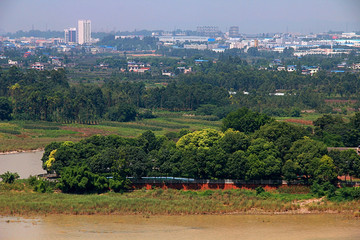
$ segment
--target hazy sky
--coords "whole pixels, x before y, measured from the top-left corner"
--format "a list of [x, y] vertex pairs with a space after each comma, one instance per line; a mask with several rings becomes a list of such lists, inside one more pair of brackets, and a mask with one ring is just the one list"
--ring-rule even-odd
[[337, 30], [351, 31], [360, 30], [360, 0], [235, 0], [125, 0], [0, 0], [0, 32], [14, 32], [18, 30], [31, 30], [32, 28], [40, 30], [62, 30], [68, 27], [76, 27], [78, 19], [91, 19], [93, 31], [118, 31], [146, 29], [150, 30], [161, 29], [165, 30], [184, 29], [196, 30], [197, 26], [211, 25], [220, 27], [221, 31], [225, 31], [231, 26], [239, 26], [242, 33], [284, 32], [288, 29], [289, 32], [300, 32], [304, 33]]

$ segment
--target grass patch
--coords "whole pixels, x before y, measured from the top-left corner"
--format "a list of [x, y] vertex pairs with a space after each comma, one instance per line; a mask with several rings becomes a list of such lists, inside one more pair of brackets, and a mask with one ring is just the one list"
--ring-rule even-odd
[[26, 124], [22, 126], [24, 127], [22, 128], [27, 129], [33, 129], [48, 130], [57, 130], [61, 129], [57, 126], [50, 126], [34, 125]]
[[206, 128], [220, 129], [221, 121], [209, 121], [201, 118], [197, 119], [192, 118], [185, 114], [187, 112], [179, 112], [159, 111], [154, 114], [158, 117], [154, 119], [145, 119], [133, 122], [118, 122], [102, 121], [97, 125], [73, 124], [65, 124], [53, 122], [38, 121], [22, 121], [16, 120], [12, 121], [0, 122], [0, 151], [29, 150], [43, 148], [52, 141], [76, 141], [95, 134], [101, 134], [105, 135], [112, 134], [117, 134], [124, 137], [136, 137], [148, 130], [152, 131], [157, 135], [163, 135], [168, 132], [180, 131], [180, 129], [199, 130]]
[[143, 123], [141, 122], [137, 122], [133, 123], [133, 122], [128, 123], [112, 122], [104, 122], [99, 125], [114, 127], [121, 128], [130, 128], [144, 130], [144, 131], [148, 130], [155, 131], [159, 131], [163, 130], [163, 129], [159, 127], [149, 126], [143, 125]]
[[19, 135], [22, 133], [20, 131], [11, 129], [0, 129], [0, 133], [2, 133], [14, 135]]
[[145, 121], [144, 124], [146, 125], [155, 126], [163, 128], [174, 129], [179, 129], [187, 128], [191, 127], [187, 125], [182, 125], [171, 123], [168, 121], [156, 121], [152, 120], [154, 121]]
[[300, 195], [271, 193], [267, 191], [267, 198], [261, 195], [257, 195], [256, 191], [240, 189], [234, 190], [217, 190], [191, 191], [168, 189], [138, 190], [121, 194], [115, 193], [80, 195], [56, 193], [39, 193], [33, 192], [25, 182], [20, 183], [16, 183], [11, 187], [7, 184], [0, 184], [0, 214], [7, 215], [61, 214], [155, 214], [168, 215], [191, 214], [214, 214], [231, 213], [235, 212], [244, 213], [284, 212], [298, 209], [299, 207], [295, 200], [312, 198], [306, 194]]

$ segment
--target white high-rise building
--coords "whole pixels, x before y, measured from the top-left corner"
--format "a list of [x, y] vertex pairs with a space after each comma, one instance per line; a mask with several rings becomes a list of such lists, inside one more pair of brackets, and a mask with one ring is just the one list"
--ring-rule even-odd
[[86, 44], [91, 43], [91, 21], [89, 20], [79, 20], [78, 23], [78, 43], [81, 44]]

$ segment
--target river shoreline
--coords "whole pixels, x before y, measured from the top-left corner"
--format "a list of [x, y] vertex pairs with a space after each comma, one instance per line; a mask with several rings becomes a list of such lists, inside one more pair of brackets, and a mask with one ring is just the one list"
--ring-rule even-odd
[[357, 213], [349, 212], [339, 212], [331, 211], [323, 212], [317, 211], [305, 213], [295, 212], [259, 212], [255, 211], [253, 212], [245, 212], [223, 213], [206, 213], [184, 214], [160, 214], [154, 213], [156, 214], [138, 213], [115, 213], [107, 214], [99, 213], [95, 214], [91, 213], [86, 214], [86, 213], [75, 214], [57, 213], [35, 214], [37, 213], [27, 214], [12, 214], [14, 215], [6, 214], [0, 214], [0, 217], [12, 217], [33, 218], [53, 216], [120, 216], [118, 217], [127, 216], [137, 216], [145, 218], [155, 217], [155, 216], [159, 217], [172, 216], [283, 216], [292, 216], [315, 215], [338, 215], [347, 216], [352, 218], [359, 219], [359, 216], [357, 216]]
[[125, 213], [123, 212], [101, 213], [86, 212], [66, 213], [39, 213], [33, 212], [22, 214], [4, 214], [0, 212], [0, 217], [27, 217], [32, 218], [30, 217], [63, 216], [141, 216], [147, 218], [154, 216], [199, 216], [203, 215], [208, 216], [245, 216], [260, 215], [258, 216], [279, 215], [344, 215], [354, 217], [360, 219], [360, 212], [356, 212], [348, 210], [346, 211], [333, 210], [321, 211], [310, 211], [301, 209], [297, 210], [277, 212], [278, 211], [262, 211], [259, 209], [255, 210], [246, 211], [238, 212], [240, 211], [230, 212], [217, 212], [187, 213], [179, 213], [175, 214], [163, 213], [157, 213], [129, 212]]
[[316, 214], [349, 214], [359, 218], [360, 214], [360, 200], [346, 201], [331, 201], [325, 198], [315, 198], [310, 194], [283, 194], [275, 192], [269, 192], [265, 195], [257, 195], [255, 190], [202, 190], [194, 191], [174, 190], [170, 189], [166, 190], [161, 189], [147, 190], [144, 189], [123, 193], [87, 194], [82, 195], [70, 194], [64, 194], [59, 192], [49, 193], [39, 193], [35, 192], [24, 184], [19, 182], [16, 186], [1, 184], [0, 199], [0, 215], [23, 216], [70, 215], [138, 215], [146, 217], [154, 215], [172, 216], [183, 215], [289, 215]]
[[12, 151], [0, 152], [0, 155], [18, 154], [21, 153], [28, 153], [37, 152], [44, 151], [44, 148], [37, 148], [39, 149], [25, 150], [16, 150]]

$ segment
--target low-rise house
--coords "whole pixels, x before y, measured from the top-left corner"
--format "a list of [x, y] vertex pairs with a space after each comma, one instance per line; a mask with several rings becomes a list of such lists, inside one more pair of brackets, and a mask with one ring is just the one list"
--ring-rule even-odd
[[182, 73], [186, 74], [192, 72], [192, 68], [190, 66], [189, 68], [183, 67], [177, 67], [177, 69], [178, 69], [180, 73]]
[[150, 70], [150, 66], [146, 64], [142, 63], [128, 62], [128, 64], [127, 68], [129, 72], [134, 72], [143, 73]]
[[62, 62], [60, 58], [58, 57], [51, 57], [51, 64], [56, 66], [61, 67], [62, 66]]
[[139, 73], [143, 73], [146, 72], [150, 70], [150, 67], [140, 67], [137, 72]]
[[287, 69], [288, 72], [292, 72], [296, 71], [296, 66], [294, 65], [289, 65], [288, 64]]
[[139, 65], [133, 62], [128, 62], [128, 71], [131, 72], [137, 72], [139, 69]]
[[285, 96], [285, 93], [281, 92], [278, 92], [274, 93], [269, 93], [270, 96]]
[[195, 63], [196, 65], [200, 65], [204, 63], [209, 62], [209, 60], [197, 59], [196, 58]]
[[32, 64], [31, 68], [36, 70], [40, 70], [41, 71], [45, 69], [44, 64], [39, 63], [41, 62], [37, 62], [34, 64]]
[[302, 74], [306, 75], [310, 75], [312, 76], [319, 71], [319, 67], [315, 66], [302, 66]]
[[14, 66], [18, 65], [18, 61], [14, 61], [9, 59], [8, 62], [9, 65]]
[[360, 63], [355, 63], [352, 65], [352, 69], [356, 70], [360, 70]]
[[164, 76], [168, 76], [171, 77], [176, 75], [172, 72], [166, 70], [162, 70], [162, 75]]

